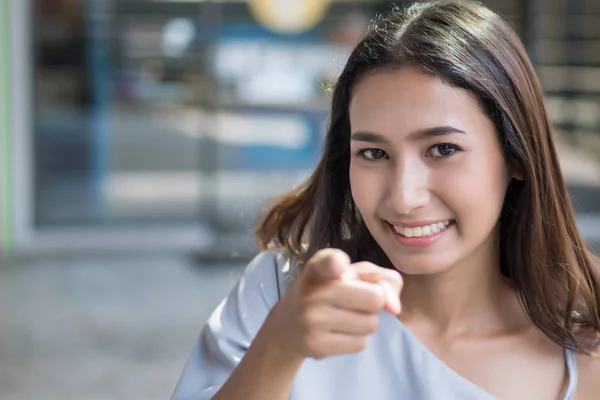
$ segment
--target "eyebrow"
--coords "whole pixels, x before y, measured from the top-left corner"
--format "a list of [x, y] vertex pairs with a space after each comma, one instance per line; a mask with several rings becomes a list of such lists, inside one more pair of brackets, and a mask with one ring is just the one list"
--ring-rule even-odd
[[[464, 134], [467, 132], [451, 126], [438, 126], [429, 128], [421, 129], [411, 133], [408, 137], [408, 139], [414, 141], [426, 138], [441, 136], [456, 133]], [[389, 140], [383, 136], [372, 132], [359, 131], [353, 133], [351, 136], [351, 140], [356, 141], [363, 141], [373, 143], [389, 143]]]

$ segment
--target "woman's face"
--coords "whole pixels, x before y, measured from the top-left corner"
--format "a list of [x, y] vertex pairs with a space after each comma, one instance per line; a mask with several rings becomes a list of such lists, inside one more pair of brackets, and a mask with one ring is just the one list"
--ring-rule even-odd
[[466, 90], [451, 87], [435, 77], [424, 73], [414, 67], [406, 67], [400, 70], [380, 72], [366, 76], [356, 86], [350, 107], [351, 143], [350, 181], [353, 199], [372, 235], [397, 269], [407, 274], [429, 274], [443, 271], [478, 254], [494, 251], [498, 239], [496, 228], [511, 175], [501, 151], [497, 133], [492, 122], [486, 117], [474, 96]]

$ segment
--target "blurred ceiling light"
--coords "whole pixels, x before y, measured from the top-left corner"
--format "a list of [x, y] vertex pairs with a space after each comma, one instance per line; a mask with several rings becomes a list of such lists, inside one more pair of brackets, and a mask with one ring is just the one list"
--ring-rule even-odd
[[164, 54], [171, 57], [180, 57], [190, 45], [194, 39], [196, 34], [196, 28], [194, 24], [190, 19], [184, 18], [175, 18], [166, 23], [163, 29], [162, 49]]
[[275, 32], [285, 34], [297, 34], [311, 29], [323, 19], [325, 15], [331, 0], [249, 0], [250, 9], [257, 21], [267, 28]]

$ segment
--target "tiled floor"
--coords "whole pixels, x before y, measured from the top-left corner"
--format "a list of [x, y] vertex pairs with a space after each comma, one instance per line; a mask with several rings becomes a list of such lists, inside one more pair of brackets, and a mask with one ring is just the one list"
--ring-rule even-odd
[[[114, 256], [88, 257], [38, 258], [3, 264], [0, 270], [0, 399], [5, 400], [155, 400], [168, 400], [202, 325], [241, 274], [245, 261], [237, 260], [221, 265], [197, 264], [183, 257], [149, 255], [132, 257]], [[580, 230], [600, 249], [600, 219], [587, 216], [579, 219]]]
[[198, 267], [183, 258], [159, 257], [36, 260], [3, 266], [0, 272], [0, 312], [0, 398], [4, 400], [32, 400], [61, 399], [102, 400], [106, 399], [147, 400], [169, 398], [201, 326], [241, 273], [241, 264]]

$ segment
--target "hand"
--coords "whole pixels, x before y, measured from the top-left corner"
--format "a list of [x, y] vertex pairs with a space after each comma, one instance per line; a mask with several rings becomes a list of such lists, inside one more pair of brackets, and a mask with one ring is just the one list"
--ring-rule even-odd
[[380, 267], [368, 262], [362, 262], [351, 264], [348, 255], [338, 249], [324, 249], [315, 254], [305, 265], [302, 274], [292, 285], [282, 299], [273, 309], [267, 321], [271, 328], [273, 345], [280, 346], [281, 351], [302, 358], [322, 359], [333, 355], [357, 352], [366, 347], [369, 335], [377, 330], [379, 322], [379, 312], [383, 309], [395, 315], [400, 313], [401, 307], [399, 298], [403, 282], [400, 274], [396, 271]]

